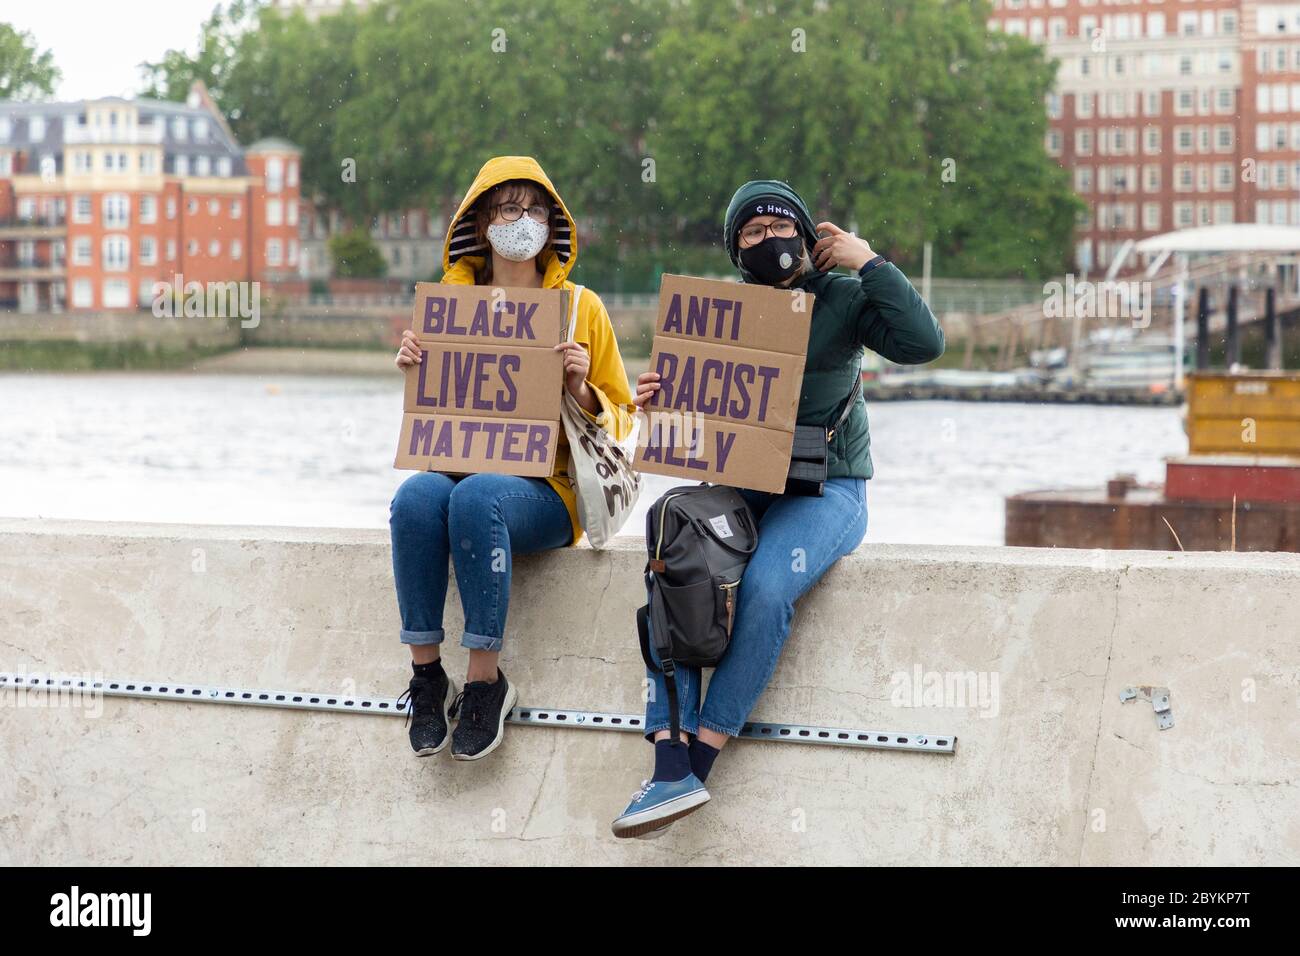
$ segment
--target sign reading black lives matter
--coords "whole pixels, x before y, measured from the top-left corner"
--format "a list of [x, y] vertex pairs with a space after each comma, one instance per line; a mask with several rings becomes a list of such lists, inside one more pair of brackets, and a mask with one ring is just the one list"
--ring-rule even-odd
[[805, 292], [666, 274], [662, 279], [650, 369], [660, 374], [660, 389], [646, 406], [645, 441], [639, 445], [635, 466], [642, 471], [776, 493], [785, 488], [811, 323], [814, 296]]
[[563, 357], [553, 349], [561, 340], [570, 294], [561, 290], [417, 283], [412, 326], [422, 350], [422, 362], [407, 369], [402, 428], [395, 463], [397, 469], [462, 473], [492, 472], [541, 477], [552, 474], [559, 434], [563, 380]]

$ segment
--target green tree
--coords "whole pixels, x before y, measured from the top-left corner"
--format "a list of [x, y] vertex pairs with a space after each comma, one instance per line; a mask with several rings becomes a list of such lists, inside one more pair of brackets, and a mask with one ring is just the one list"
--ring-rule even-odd
[[218, 4], [201, 26], [197, 54], [183, 49], [168, 49], [158, 61], [148, 61], [140, 64], [143, 81], [140, 95], [149, 98], [173, 101], [184, 101], [193, 82], [200, 79], [232, 122], [238, 121], [238, 104], [227, 102], [225, 84], [239, 61], [239, 47], [250, 31], [255, 31], [259, 9], [256, 0], [233, 0], [227, 5]]
[[334, 234], [328, 241], [328, 248], [333, 264], [332, 274], [339, 278], [379, 278], [386, 274], [387, 264], [380, 250], [365, 229], [357, 227], [350, 230]]
[[61, 76], [61, 71], [55, 66], [51, 51], [39, 51], [31, 34], [18, 31], [9, 24], [0, 22], [0, 100], [33, 100], [51, 96]]
[[339, 155], [334, 148], [336, 110], [359, 94], [353, 57], [361, 16], [353, 7], [311, 23], [299, 10], [289, 14], [245, 0], [238, 0], [225, 7], [218, 6], [203, 26], [198, 54], [170, 49], [159, 61], [143, 64], [147, 78], [143, 95], [183, 101], [194, 79], [202, 80], [241, 142], [272, 136], [287, 139], [303, 149], [302, 170], [307, 196], [319, 199], [323, 205], [361, 214], [361, 205], [350, 201], [355, 193], [342, 178], [341, 167], [348, 154]]
[[633, 260], [642, 276], [687, 260], [703, 245], [717, 251], [724, 208], [735, 187], [749, 178], [785, 178], [804, 193], [817, 215], [856, 229], [904, 265], [915, 266], [926, 242], [934, 243], [941, 275], [1038, 277], [1060, 271], [1068, 264], [1077, 203], [1066, 176], [1044, 150], [1045, 100], [1055, 77], [1039, 46], [987, 30], [987, 0], [728, 0], [555, 0], [544, 9], [510, 0], [386, 0], [316, 20], [240, 0], [209, 18], [198, 56], [171, 51], [153, 67], [151, 89], [175, 99], [202, 77], [243, 142], [274, 134], [302, 146], [305, 193], [361, 222], [385, 210], [421, 205], [449, 217], [475, 170], [492, 154], [532, 154], [540, 160], [581, 222], [584, 263], [602, 277]]
[[654, 49], [655, 84], [663, 95], [650, 145], [672, 205], [691, 211], [690, 229], [699, 237], [716, 236], [731, 191], [747, 178], [783, 178], [802, 191], [817, 215], [858, 230], [901, 262], [915, 264], [926, 241], [935, 242], [940, 265], [951, 275], [1048, 275], [1066, 265], [1076, 205], [1063, 172], [1044, 150], [1045, 97], [1052, 85], [1052, 70], [1037, 46], [986, 30], [987, 4], [962, 0], [914, 0], [910, 2], [802, 0], [777, 7], [752, 0], [731, 3], [680, 7]]

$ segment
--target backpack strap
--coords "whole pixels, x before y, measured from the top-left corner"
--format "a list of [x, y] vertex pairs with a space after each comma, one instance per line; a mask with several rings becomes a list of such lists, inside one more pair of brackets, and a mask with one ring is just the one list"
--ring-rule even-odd
[[[663, 674], [668, 700], [670, 727], [670, 740], [678, 742], [680, 735], [679, 699], [675, 673], [675, 663], [672, 656], [671, 640], [661, 602], [656, 602], [654, 598], [654, 586], [651, 573], [646, 573], [648, 603], [637, 609], [636, 614], [642, 656], [647, 668], [653, 671], [658, 670]], [[659, 664], [650, 653], [650, 623], [649, 618], [652, 613], [655, 617], [653, 632], [655, 648], [659, 655]]]

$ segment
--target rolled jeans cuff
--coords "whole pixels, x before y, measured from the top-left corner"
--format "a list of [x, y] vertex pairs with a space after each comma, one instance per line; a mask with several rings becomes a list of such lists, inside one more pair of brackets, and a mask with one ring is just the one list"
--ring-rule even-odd
[[[643, 734], [647, 740], [653, 742], [654, 735], [660, 731], [667, 731], [671, 729], [670, 723], [666, 720], [656, 722], [647, 726]], [[680, 721], [679, 730], [693, 736], [697, 735], [698, 729], [698, 723], [693, 719]]]
[[440, 628], [434, 630], [424, 631], [409, 631], [404, 629], [400, 631], [400, 643], [411, 645], [437, 645], [443, 642], [445, 635], [444, 629]]
[[738, 737], [742, 728], [743, 727], [729, 728], [704, 720], [700, 720], [699, 726], [730, 737]]
[[499, 652], [503, 647], [503, 638], [476, 634], [465, 630], [462, 636], [461, 645], [467, 649], [494, 652]]

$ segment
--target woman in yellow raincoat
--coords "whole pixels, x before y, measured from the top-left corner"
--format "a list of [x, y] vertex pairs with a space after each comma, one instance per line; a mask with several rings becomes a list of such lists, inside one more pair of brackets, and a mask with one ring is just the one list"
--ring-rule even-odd
[[[411, 745], [419, 756], [437, 754], [451, 741], [453, 758], [473, 761], [493, 751], [502, 739], [505, 719], [517, 700], [516, 689], [499, 669], [511, 585], [511, 555], [568, 546], [582, 537], [574, 491], [568, 477], [568, 447], [561, 429], [554, 473], [546, 479], [486, 473], [463, 476], [431, 472], [414, 474], [400, 486], [391, 504], [390, 523], [402, 642], [410, 646], [414, 672], [404, 698], [409, 700]], [[540, 165], [531, 157], [495, 157], [482, 167], [457, 210], [444, 242], [444, 283], [575, 290], [568, 277], [578, 255], [578, 233], [574, 220]], [[630, 389], [608, 313], [596, 293], [583, 289], [578, 304], [578, 316], [572, 341], [555, 346], [564, 353], [563, 385], [592, 420], [621, 438], [631, 429]], [[454, 567], [465, 623], [461, 644], [469, 650], [468, 675], [456, 707], [460, 718], [455, 731], [448, 735], [448, 713], [454, 690], [439, 658], [450, 563]], [[422, 362], [418, 336], [407, 330], [395, 363], [405, 371]]]

